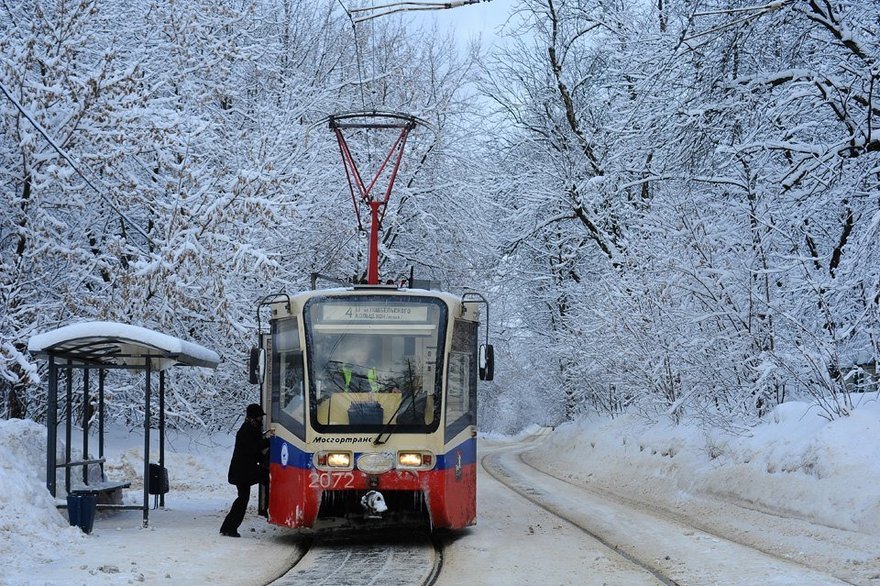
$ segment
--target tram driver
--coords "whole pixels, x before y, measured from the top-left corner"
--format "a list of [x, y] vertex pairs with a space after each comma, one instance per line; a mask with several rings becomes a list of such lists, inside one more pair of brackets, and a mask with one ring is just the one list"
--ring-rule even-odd
[[392, 380], [381, 378], [382, 366], [381, 361], [375, 358], [370, 338], [366, 336], [356, 336], [343, 339], [327, 364], [327, 371], [331, 392], [366, 392], [373, 393], [387, 391], [397, 392], [397, 384]]

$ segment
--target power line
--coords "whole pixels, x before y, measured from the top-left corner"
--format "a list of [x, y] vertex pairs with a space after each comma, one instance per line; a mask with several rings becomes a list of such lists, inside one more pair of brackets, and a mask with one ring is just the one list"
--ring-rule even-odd
[[356, 54], [356, 64], [362, 104], [362, 108], [366, 110], [364, 86], [362, 71], [362, 62], [359, 45], [356, 26], [356, 21], [353, 19], [352, 14], [345, 6], [342, 2], [342, 0], [337, 0], [350, 21], [351, 25]]
[[352, 13], [363, 13], [371, 11], [383, 11], [354, 18], [352, 22], [357, 23], [384, 16], [401, 12], [438, 10], [455, 8], [463, 6], [477, 4], [481, 1], [486, 2], [490, 0], [458, 0], [450, 2], [433, 2], [415, 1], [393, 2], [372, 7], [356, 8], [352, 9], [349, 13], [350, 18], [352, 18]]
[[[13, 104], [21, 114], [65, 161], [66, 161], [88, 186], [92, 188], [110, 207], [119, 217], [126, 221], [132, 228], [146, 239], [148, 243], [155, 245], [155, 243], [150, 236], [133, 221], [109, 199], [105, 193], [108, 189], [105, 185], [103, 191], [90, 180], [80, 169], [78, 165], [73, 159], [61, 146], [57, 144], [49, 134], [30, 114], [5, 87], [0, 81], [0, 90]], [[89, 170], [99, 183], [101, 181], [93, 171]]]

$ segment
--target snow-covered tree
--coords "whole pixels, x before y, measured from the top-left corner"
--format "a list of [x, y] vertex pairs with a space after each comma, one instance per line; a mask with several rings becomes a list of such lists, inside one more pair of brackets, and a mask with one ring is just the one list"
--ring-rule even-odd
[[[11, 95], [2, 101], [4, 197], [11, 203], [0, 212], [2, 301], [0, 371], [7, 414], [39, 417], [45, 401], [37, 381], [37, 366], [24, 350], [29, 336], [74, 320], [97, 319], [135, 323], [216, 348], [223, 361], [215, 376], [172, 372], [168, 407], [173, 421], [218, 425], [254, 398], [254, 389], [244, 383], [244, 359], [256, 336], [255, 301], [272, 292], [308, 288], [311, 272], [355, 276], [359, 240], [349, 215], [342, 170], [331, 134], [307, 128], [332, 112], [369, 108], [407, 111], [434, 122], [439, 133], [416, 137], [385, 227], [384, 262], [394, 277], [418, 264], [417, 276], [471, 284], [472, 262], [462, 262], [459, 250], [470, 250], [468, 230], [444, 215], [467, 180], [459, 169], [449, 183], [455, 190], [440, 190], [428, 167], [454, 168], [462, 131], [446, 121], [470, 111], [459, 92], [470, 70], [467, 61], [443, 51], [427, 37], [408, 37], [400, 20], [354, 28], [337, 1], [174, 2], [32, 1], [14, 7], [4, 3], [1, 80]], [[112, 399], [116, 415], [138, 417], [140, 388], [123, 384]], [[444, 256], [416, 243], [427, 236], [434, 243], [460, 230]], [[433, 239], [438, 222], [450, 228]]]

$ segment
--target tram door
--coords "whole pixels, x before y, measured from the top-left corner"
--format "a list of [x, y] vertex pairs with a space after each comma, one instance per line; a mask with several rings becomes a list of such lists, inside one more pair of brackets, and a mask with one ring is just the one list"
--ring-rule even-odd
[[[261, 353], [263, 362], [259, 380], [260, 388], [260, 401], [264, 412], [270, 414], [270, 417], [264, 419], [264, 433], [272, 424], [270, 405], [272, 389], [271, 380], [272, 365], [271, 362], [272, 351], [271, 340], [271, 334], [265, 333], [260, 335], [260, 348], [264, 351]], [[258, 486], [258, 514], [268, 519], [269, 489], [268, 484], [259, 483]], [[262, 456], [262, 464], [268, 471], [269, 467], [270, 451], [268, 450]]]

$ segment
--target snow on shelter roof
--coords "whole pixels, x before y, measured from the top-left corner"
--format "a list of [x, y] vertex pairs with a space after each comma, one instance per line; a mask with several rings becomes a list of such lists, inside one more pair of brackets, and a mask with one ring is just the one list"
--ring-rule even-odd
[[48, 356], [86, 363], [135, 367], [143, 367], [148, 356], [151, 360], [152, 369], [159, 371], [175, 365], [183, 365], [216, 368], [221, 360], [217, 353], [197, 344], [141, 327], [121, 323], [96, 321], [73, 324], [31, 337], [28, 344], [28, 351], [35, 355]]

